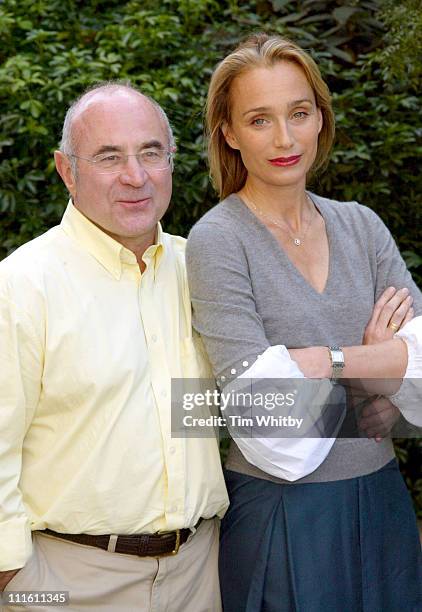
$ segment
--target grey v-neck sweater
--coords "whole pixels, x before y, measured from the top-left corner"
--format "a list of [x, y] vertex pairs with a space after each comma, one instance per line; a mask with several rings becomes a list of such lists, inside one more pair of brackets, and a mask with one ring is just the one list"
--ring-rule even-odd
[[[337, 202], [309, 193], [324, 219], [329, 243], [329, 273], [324, 291], [320, 294], [310, 285], [289, 259], [272, 234], [236, 195], [232, 195], [205, 214], [193, 228], [188, 238], [186, 258], [193, 309], [193, 324], [202, 337], [216, 376], [227, 376], [233, 371], [239, 374], [252, 364], [269, 346], [282, 344], [290, 348], [327, 345], [351, 346], [361, 344], [365, 326], [370, 318], [375, 301], [388, 286], [408, 287], [414, 299], [415, 315], [422, 315], [422, 295], [412, 279], [390, 233], [381, 220], [372, 210], [355, 202]], [[350, 478], [370, 473], [380, 468], [395, 456], [392, 443], [388, 438], [379, 443], [365, 438], [339, 438], [323, 463], [313, 473], [295, 482], [318, 482]], [[293, 484], [267, 474], [247, 462], [233, 441], [225, 468], [277, 482]]]

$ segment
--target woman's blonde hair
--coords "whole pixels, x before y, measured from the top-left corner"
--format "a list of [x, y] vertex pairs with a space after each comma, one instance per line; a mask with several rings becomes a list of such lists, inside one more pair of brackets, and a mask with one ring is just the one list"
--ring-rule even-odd
[[271, 66], [283, 60], [297, 64], [303, 71], [315, 95], [316, 103], [322, 114], [323, 124], [318, 139], [317, 153], [311, 171], [315, 172], [327, 163], [335, 132], [335, 122], [329, 89], [322, 78], [318, 67], [310, 55], [290, 40], [277, 36], [270, 36], [266, 34], [254, 34], [244, 41], [218, 65], [212, 76], [206, 104], [206, 127], [208, 142], [208, 150], [211, 178], [222, 200], [231, 193], [239, 191], [246, 182], [247, 172], [238, 150], [232, 149], [227, 143], [222, 130], [223, 125], [231, 123], [230, 89], [234, 79], [241, 74], [255, 67]]

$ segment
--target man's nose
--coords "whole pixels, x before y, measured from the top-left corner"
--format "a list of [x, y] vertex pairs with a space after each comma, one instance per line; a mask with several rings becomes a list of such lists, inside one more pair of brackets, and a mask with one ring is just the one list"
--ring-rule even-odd
[[145, 184], [149, 177], [148, 173], [142, 165], [135, 155], [127, 157], [126, 162], [123, 169], [120, 174], [120, 181], [124, 184], [129, 184], [135, 187], [139, 187]]

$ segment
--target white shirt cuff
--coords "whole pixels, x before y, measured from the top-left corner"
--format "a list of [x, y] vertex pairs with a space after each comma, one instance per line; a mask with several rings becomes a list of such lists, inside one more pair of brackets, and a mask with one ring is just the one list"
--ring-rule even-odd
[[[230, 384], [230, 390], [240, 393], [251, 390], [248, 381], [258, 381], [260, 388], [266, 388], [264, 383], [259, 384], [261, 379], [277, 379], [275, 388], [281, 392], [284, 383], [279, 379], [288, 379], [285, 383], [286, 390], [296, 388], [295, 400], [293, 405], [277, 408], [277, 416], [294, 418], [297, 423], [301, 420], [300, 429], [285, 431], [283, 438], [283, 427], [257, 429], [253, 428], [251, 435], [240, 437], [236, 427], [231, 427], [228, 419], [229, 431], [247, 461], [267, 473], [284, 480], [295, 481], [302, 478], [316, 470], [326, 458], [332, 447], [345, 416], [345, 392], [342, 387], [333, 385], [329, 380], [303, 380], [296, 385], [291, 379], [306, 379], [284, 345], [276, 345], [268, 348], [252, 365]], [[331, 435], [327, 437], [327, 422]], [[265, 416], [265, 408], [259, 412]], [[268, 415], [275, 415], [269, 409]]]
[[398, 408], [408, 422], [418, 427], [422, 427], [422, 316], [417, 316], [409, 322], [400, 330], [394, 335], [403, 339], [407, 345], [408, 353], [408, 362], [406, 371], [401, 385], [398, 391], [393, 395], [389, 397], [390, 401]]

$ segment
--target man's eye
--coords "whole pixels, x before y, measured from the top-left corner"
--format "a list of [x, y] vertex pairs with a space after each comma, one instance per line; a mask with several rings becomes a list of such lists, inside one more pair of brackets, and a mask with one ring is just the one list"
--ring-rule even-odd
[[266, 122], [267, 121], [263, 118], [255, 118], [257, 119], [253, 119], [252, 123], [255, 125], [260, 126], [265, 124]]
[[121, 157], [120, 155], [115, 154], [112, 154], [108, 155], [97, 158], [97, 161], [100, 163], [114, 163], [120, 161]]
[[146, 150], [148, 151], [143, 151], [142, 154], [141, 154], [144, 159], [156, 159], [162, 157], [162, 152], [157, 150]]

